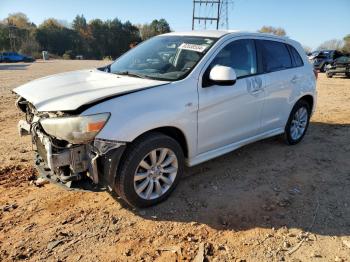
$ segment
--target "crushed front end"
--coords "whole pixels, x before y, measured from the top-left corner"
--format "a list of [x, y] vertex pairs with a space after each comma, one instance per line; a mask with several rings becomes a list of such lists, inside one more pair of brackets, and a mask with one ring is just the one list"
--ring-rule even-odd
[[70, 188], [85, 189], [100, 188], [105, 188], [112, 190], [117, 167], [121, 156], [125, 148], [125, 143], [101, 139], [97, 139], [96, 136], [108, 120], [110, 115], [109, 113], [104, 113], [86, 116], [70, 114], [65, 112], [38, 112], [31, 103], [20, 97], [15, 104], [26, 116], [25, 120], [20, 120], [18, 124], [19, 133], [21, 136], [30, 135], [32, 138], [33, 147], [35, 152], [35, 164], [41, 177]]

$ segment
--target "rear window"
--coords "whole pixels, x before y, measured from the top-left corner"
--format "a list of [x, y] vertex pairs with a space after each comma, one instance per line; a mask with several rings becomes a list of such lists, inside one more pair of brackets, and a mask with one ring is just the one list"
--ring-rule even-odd
[[293, 46], [289, 45], [289, 49], [293, 58], [294, 62], [294, 66], [296, 67], [300, 67], [304, 65], [302, 59], [297, 51]]
[[262, 55], [263, 63], [263, 67], [265, 72], [272, 72], [290, 68], [292, 67], [292, 63], [290, 55], [286, 45], [283, 43], [274, 41], [264, 40], [259, 40], [259, 43], [260, 51]]

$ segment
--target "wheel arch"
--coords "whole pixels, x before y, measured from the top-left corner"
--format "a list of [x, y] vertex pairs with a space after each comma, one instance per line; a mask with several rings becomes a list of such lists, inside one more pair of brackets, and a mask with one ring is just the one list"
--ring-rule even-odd
[[148, 130], [137, 136], [133, 141], [134, 141], [150, 133], [155, 132], [161, 133], [170, 137], [177, 141], [181, 147], [183, 151], [185, 158], [188, 158], [189, 154], [189, 147], [188, 142], [185, 135], [183, 131], [177, 127], [171, 126], [161, 126], [163, 127], [159, 127], [149, 130]]
[[311, 112], [313, 112], [314, 106], [314, 99], [312, 95], [308, 94], [306, 95], [305, 95], [298, 99], [295, 104], [302, 100], [307, 102], [309, 104]]
[[296, 104], [300, 101], [305, 101], [309, 104], [310, 108], [310, 114], [312, 114], [314, 110], [315, 102], [316, 102], [314, 96], [310, 94], [305, 94], [303, 95], [297, 99], [292, 103], [291, 102], [291, 106], [289, 110], [289, 114], [287, 119], [286, 119], [284, 123], [284, 128], [287, 125], [288, 121], [289, 118], [292, 111]]

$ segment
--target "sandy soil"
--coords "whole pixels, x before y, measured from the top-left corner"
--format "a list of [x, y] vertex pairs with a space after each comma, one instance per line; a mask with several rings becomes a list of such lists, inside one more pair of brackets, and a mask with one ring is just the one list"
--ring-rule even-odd
[[70, 192], [51, 184], [40, 187], [33, 186], [35, 171], [32, 167], [32, 157], [30, 139], [17, 136], [16, 122], [23, 116], [14, 107], [15, 97], [10, 91], [15, 87], [36, 78], [59, 72], [99, 66], [106, 62], [100, 61], [50, 61], [45, 63], [40, 61], [33, 64], [0, 64], [0, 255], [0, 261], [8, 261], [25, 259], [35, 261], [179, 261], [187, 260], [206, 261], [350, 261], [350, 79], [338, 77], [329, 80], [321, 73], [318, 83], [319, 96], [317, 109], [307, 135], [302, 143], [291, 147], [286, 145], [278, 137], [252, 144], [224, 156], [187, 170], [185, 177], [169, 199], [158, 206], [143, 210], [129, 209], [121, 201], [105, 192], [94, 193]]

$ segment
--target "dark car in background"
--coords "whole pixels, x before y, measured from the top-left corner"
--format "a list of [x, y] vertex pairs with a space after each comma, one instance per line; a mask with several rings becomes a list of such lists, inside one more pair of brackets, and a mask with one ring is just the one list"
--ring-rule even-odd
[[335, 50], [323, 50], [319, 51], [315, 51], [310, 54], [312, 55], [309, 55], [309, 59], [310, 63], [314, 66], [314, 69], [318, 70], [321, 72], [325, 72], [326, 70], [327, 65], [329, 65], [336, 61], [334, 60], [344, 55], [339, 51]]
[[32, 62], [36, 60], [33, 57], [20, 54], [16, 52], [2, 52], [4, 53], [0, 53], [0, 61], [3, 62]]
[[350, 78], [350, 57], [346, 56], [342, 56], [338, 58], [334, 61], [334, 62], [326, 67], [326, 74], [328, 78], [330, 78], [338, 74], [345, 75]]

